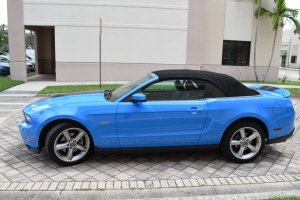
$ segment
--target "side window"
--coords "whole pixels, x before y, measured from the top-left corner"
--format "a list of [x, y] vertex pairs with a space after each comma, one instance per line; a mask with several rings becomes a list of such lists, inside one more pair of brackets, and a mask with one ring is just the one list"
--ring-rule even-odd
[[174, 80], [169, 80], [158, 82], [149, 86], [148, 87], [143, 89], [141, 92], [147, 96], [147, 101], [173, 100], [195, 100], [202, 99], [204, 94], [206, 83], [205, 81], [189, 79], [184, 79], [186, 80], [180, 79], [176, 80], [172, 79]]
[[166, 80], [168, 81], [164, 81], [156, 83], [151, 85], [145, 89], [143, 90], [150, 90], [148, 91], [152, 90], [154, 91], [155, 90], [176, 90], [176, 88], [174, 84], [174, 81], [172, 80]]
[[204, 98], [212, 98], [227, 97], [222, 91], [212, 84], [208, 82], [207, 82], [205, 91], [204, 96]]

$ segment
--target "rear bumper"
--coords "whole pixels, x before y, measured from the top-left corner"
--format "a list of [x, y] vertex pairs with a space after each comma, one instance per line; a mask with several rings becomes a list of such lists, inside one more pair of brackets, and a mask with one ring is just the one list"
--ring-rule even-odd
[[275, 138], [268, 140], [266, 144], [270, 144], [284, 142], [293, 136], [294, 136], [295, 132], [293, 131], [296, 129], [293, 129], [291, 133], [287, 135], [276, 138]]

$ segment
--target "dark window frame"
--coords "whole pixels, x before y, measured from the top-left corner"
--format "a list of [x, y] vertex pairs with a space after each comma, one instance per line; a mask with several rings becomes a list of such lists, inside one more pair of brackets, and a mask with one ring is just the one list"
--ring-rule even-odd
[[291, 56], [291, 63], [296, 64], [297, 62], [297, 56]]
[[[249, 66], [250, 61], [251, 45], [251, 41], [245, 41], [227, 40], [223, 40], [222, 60], [222, 65], [226, 65], [241, 66]], [[237, 64], [236, 59], [237, 59], [237, 55], [239, 50], [242, 51], [248, 51], [248, 59], [246, 64]], [[229, 51], [234, 51], [234, 62], [232, 63], [224, 62], [224, 54], [226, 50]], [[241, 48], [237, 47], [238, 43], [242, 43], [247, 44], [249, 45], [249, 49], [247, 48]], [[225, 42], [233, 42], [235, 43], [233, 48], [231, 47], [226, 47], [225, 49]]]

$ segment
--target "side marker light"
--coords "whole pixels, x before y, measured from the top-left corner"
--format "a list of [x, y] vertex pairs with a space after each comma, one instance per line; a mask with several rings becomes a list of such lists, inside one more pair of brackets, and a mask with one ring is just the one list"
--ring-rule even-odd
[[33, 138], [27, 138], [25, 139], [33, 141], [35, 139]]
[[281, 128], [276, 128], [278, 129], [273, 129], [273, 131], [277, 131], [283, 129]]

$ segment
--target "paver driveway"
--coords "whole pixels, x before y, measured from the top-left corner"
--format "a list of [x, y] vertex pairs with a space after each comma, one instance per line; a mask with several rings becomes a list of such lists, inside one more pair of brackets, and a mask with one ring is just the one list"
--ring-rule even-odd
[[299, 128], [300, 102], [300, 97], [293, 97], [292, 100], [297, 111], [296, 128], [296, 135], [291, 139], [286, 142], [273, 145], [267, 145], [261, 156], [253, 162], [245, 164], [239, 164], [231, 162], [218, 151], [206, 152], [188, 152], [166, 153], [131, 154], [103, 155], [93, 155], [83, 163], [75, 166], [67, 167], [59, 166], [50, 159], [45, 151], [40, 154], [33, 153], [26, 148], [19, 134], [17, 126], [23, 118], [22, 113], [18, 113], [0, 126], [0, 182], [61, 182], [80, 182], [107, 181], [142, 180], [154, 180], [189, 179], [221, 177], [253, 177], [278, 174], [300, 174], [300, 132]]

